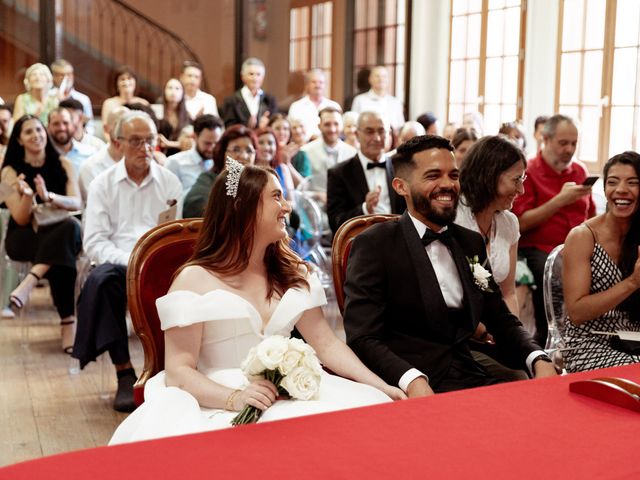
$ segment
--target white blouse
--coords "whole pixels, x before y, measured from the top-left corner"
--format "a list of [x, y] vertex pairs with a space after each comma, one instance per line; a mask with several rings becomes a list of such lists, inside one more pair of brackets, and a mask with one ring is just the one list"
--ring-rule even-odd
[[[510, 263], [510, 250], [512, 246], [518, 242], [520, 236], [518, 219], [512, 212], [505, 210], [494, 213], [489, 244], [488, 255], [495, 281], [500, 284], [506, 279], [509, 273]], [[462, 226], [470, 229], [482, 234], [476, 220], [474, 215], [469, 207], [464, 205], [462, 197], [457, 210], [455, 223]]]

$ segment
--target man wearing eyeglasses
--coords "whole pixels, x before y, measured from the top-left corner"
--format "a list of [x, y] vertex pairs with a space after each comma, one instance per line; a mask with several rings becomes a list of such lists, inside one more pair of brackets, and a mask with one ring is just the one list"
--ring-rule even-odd
[[404, 200], [392, 189], [393, 170], [390, 159], [386, 159], [384, 147], [391, 128], [378, 112], [364, 112], [359, 115], [357, 135], [360, 146], [358, 153], [351, 159], [328, 170], [327, 193], [327, 209], [331, 228], [334, 234], [343, 222], [358, 215], [380, 213], [402, 213], [406, 207]]
[[182, 188], [180, 181], [173, 173], [157, 164], [152, 157], [157, 138], [156, 126], [145, 112], [134, 111], [123, 115], [115, 129], [119, 134], [114, 141], [122, 151], [123, 159], [97, 176], [90, 184], [84, 217], [85, 223], [83, 243], [88, 257], [98, 265], [87, 278], [78, 301], [78, 325], [74, 347], [73, 356], [80, 360], [81, 368], [108, 350], [118, 378], [118, 389], [114, 402], [114, 410], [128, 412], [134, 410], [133, 388], [136, 378], [129, 356], [126, 320], [126, 270], [132, 249], [140, 237], [172, 213], [176, 216], [181, 215], [176, 201], [181, 198]]

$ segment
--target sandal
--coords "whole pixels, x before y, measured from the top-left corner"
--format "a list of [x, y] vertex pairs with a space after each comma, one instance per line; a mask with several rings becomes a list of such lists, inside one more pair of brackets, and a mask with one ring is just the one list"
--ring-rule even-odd
[[62, 350], [66, 354], [71, 355], [73, 352], [73, 345], [75, 338], [75, 331], [73, 325], [75, 324], [75, 320], [62, 321], [61, 324]]
[[[29, 296], [34, 285], [29, 288], [23, 287], [23, 284], [30, 274], [32, 276], [36, 279], [36, 284], [41, 280], [40, 276], [31, 271], [30, 271], [27, 276], [15, 290], [10, 294], [9, 303], [10, 308], [17, 317], [20, 313], [20, 312], [28, 300]], [[25, 291], [20, 292], [21, 288]]]

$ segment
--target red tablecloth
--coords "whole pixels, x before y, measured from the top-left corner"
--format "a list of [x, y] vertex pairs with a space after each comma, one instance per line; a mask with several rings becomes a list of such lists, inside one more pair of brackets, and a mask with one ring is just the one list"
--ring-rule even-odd
[[545, 479], [640, 478], [640, 414], [569, 392], [569, 382], [601, 376], [619, 376], [640, 383], [640, 364], [548, 379], [519, 382], [352, 410], [186, 436], [68, 453], [22, 463], [0, 469], [0, 479], [67, 479], [216, 478], [241, 479], [302, 478], [306, 479], [363, 478], [438, 478]]

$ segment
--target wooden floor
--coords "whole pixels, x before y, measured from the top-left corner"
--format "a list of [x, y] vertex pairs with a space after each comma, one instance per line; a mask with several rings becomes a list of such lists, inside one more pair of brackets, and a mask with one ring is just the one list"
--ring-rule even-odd
[[[59, 318], [52, 306], [47, 287], [34, 289], [29, 306], [22, 319], [0, 319], [0, 466], [68, 451], [106, 445], [116, 427], [128, 415], [115, 412], [112, 405], [116, 384], [115, 373], [107, 354], [78, 372], [77, 363], [61, 351]], [[130, 349], [136, 373], [140, 373], [143, 360], [142, 348], [133, 334], [130, 338]]]

